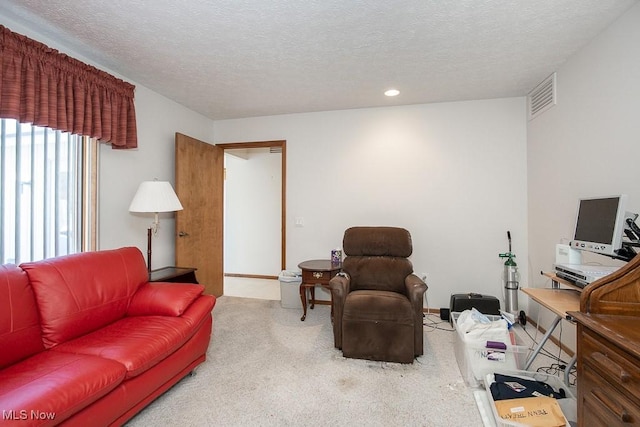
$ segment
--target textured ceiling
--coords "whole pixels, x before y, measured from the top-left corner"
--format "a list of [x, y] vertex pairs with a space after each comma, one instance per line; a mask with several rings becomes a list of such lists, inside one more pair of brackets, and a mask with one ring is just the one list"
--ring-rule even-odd
[[[211, 118], [218, 119], [369, 107], [522, 96], [638, 1], [633, 0], [248, 0], [1, 0], [0, 15], [34, 29], [95, 62]], [[383, 91], [393, 86], [402, 92], [397, 98], [383, 97]]]

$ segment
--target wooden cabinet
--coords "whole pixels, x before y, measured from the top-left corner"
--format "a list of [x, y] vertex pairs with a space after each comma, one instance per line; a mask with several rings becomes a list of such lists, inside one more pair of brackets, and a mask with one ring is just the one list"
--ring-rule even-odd
[[640, 317], [628, 316], [572, 313], [578, 324], [578, 425], [586, 427], [599, 426], [640, 426]]
[[615, 272], [585, 287], [580, 297], [580, 312], [568, 312], [577, 321], [577, 353], [578, 425], [583, 427], [608, 426], [640, 426], [640, 254]]

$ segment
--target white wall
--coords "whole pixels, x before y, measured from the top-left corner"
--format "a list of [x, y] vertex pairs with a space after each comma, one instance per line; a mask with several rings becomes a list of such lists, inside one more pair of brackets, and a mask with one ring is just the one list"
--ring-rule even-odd
[[[528, 124], [528, 164], [530, 285], [541, 287], [549, 285], [537, 272], [553, 268], [555, 244], [572, 237], [578, 198], [588, 196], [603, 196], [624, 193], [629, 195], [629, 210], [640, 213], [640, 170], [639, 165], [640, 153], [640, 3], [620, 18], [587, 46], [567, 61], [557, 72], [557, 104]], [[587, 261], [613, 265], [618, 262], [602, 256], [592, 255]], [[531, 304], [532, 314], [537, 315], [537, 305]], [[567, 344], [572, 344], [574, 340], [566, 340]]]
[[[138, 148], [133, 150], [113, 150], [109, 145], [101, 144], [100, 150], [99, 181], [99, 249], [106, 249], [124, 246], [138, 246], [146, 256], [146, 230], [154, 219], [150, 216], [128, 213], [128, 207], [140, 182], [156, 178], [174, 183], [174, 133], [179, 132], [207, 141], [213, 141], [212, 121], [106, 68], [92, 62], [58, 42], [9, 19], [3, 18], [2, 23], [11, 30], [27, 36], [136, 85], [135, 96], [138, 136]], [[154, 268], [175, 264], [174, 228], [173, 214], [161, 214], [159, 231], [153, 242], [153, 257], [152, 264]]]
[[268, 149], [254, 149], [245, 150], [241, 157], [225, 154], [225, 208], [224, 231], [224, 273], [277, 276], [281, 269], [281, 213], [282, 155], [278, 153], [270, 153]]
[[[218, 121], [214, 125], [215, 141], [287, 140], [287, 269], [296, 269], [298, 263], [308, 259], [329, 258], [331, 249], [340, 247], [344, 230], [353, 225], [384, 225], [405, 227], [411, 232], [414, 245], [413, 263], [415, 272], [427, 274], [429, 308], [449, 307], [450, 294], [470, 291], [500, 296], [502, 291], [501, 277], [503, 261], [497, 255], [507, 250], [506, 230], [511, 230], [517, 259], [527, 259], [526, 150], [525, 98], [492, 100], [325, 112]], [[297, 217], [304, 218], [304, 227], [296, 227], [293, 220]]]
[[[128, 213], [128, 208], [140, 182], [156, 178], [169, 181], [174, 185], [175, 171], [175, 148], [174, 144], [175, 132], [179, 132], [204, 141], [213, 141], [212, 121], [140, 85], [136, 85], [135, 97], [138, 132], [138, 150], [113, 150], [109, 145], [102, 145], [100, 151], [99, 242], [100, 249], [114, 248], [124, 246], [138, 246], [146, 256], [147, 240], [147, 229], [153, 220], [153, 215]], [[157, 268], [168, 265], [175, 265], [175, 222], [173, 213], [162, 213], [160, 217], [160, 229], [153, 239], [152, 267]]]
[[[496, 255], [506, 250], [506, 230], [511, 230], [514, 237], [514, 252], [526, 258], [526, 206], [525, 111], [523, 98], [328, 112], [213, 122], [132, 81], [136, 86], [139, 150], [112, 150], [107, 146], [100, 147], [100, 249], [132, 245], [146, 251], [146, 229], [152, 218], [128, 213], [128, 205], [141, 181], [155, 178], [173, 181], [173, 138], [176, 131], [204, 140], [228, 141], [287, 140], [288, 167], [287, 184], [287, 268], [293, 269], [304, 259], [329, 257], [331, 248], [340, 247], [344, 229], [353, 225], [397, 225], [410, 229], [414, 242], [413, 260], [416, 272], [427, 274], [429, 307], [448, 307], [450, 294], [469, 291], [500, 295], [502, 263]], [[162, 214], [160, 231], [154, 240], [154, 267], [174, 263], [174, 223], [172, 214]], [[37, 32], [5, 21], [7, 27], [36, 39], [86, 62], [90, 61]], [[294, 217], [304, 218], [304, 227], [294, 227]]]

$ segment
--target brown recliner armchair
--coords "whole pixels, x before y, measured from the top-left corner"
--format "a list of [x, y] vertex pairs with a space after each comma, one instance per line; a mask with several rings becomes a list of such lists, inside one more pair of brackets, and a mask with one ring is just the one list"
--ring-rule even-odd
[[413, 266], [408, 258], [412, 252], [411, 234], [403, 228], [387, 227], [351, 227], [344, 232], [343, 249], [346, 256], [341, 273], [333, 278], [329, 283], [332, 295], [334, 339], [335, 347], [341, 349], [345, 357], [405, 363], [412, 363], [415, 357], [423, 354], [423, 297], [428, 285], [413, 273]]

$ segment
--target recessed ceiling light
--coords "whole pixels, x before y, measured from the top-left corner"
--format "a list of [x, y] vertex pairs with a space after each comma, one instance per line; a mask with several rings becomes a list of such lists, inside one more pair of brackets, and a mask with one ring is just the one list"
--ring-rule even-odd
[[393, 97], [399, 95], [399, 90], [395, 89], [390, 89], [386, 91], [385, 90], [384, 94], [389, 97]]

